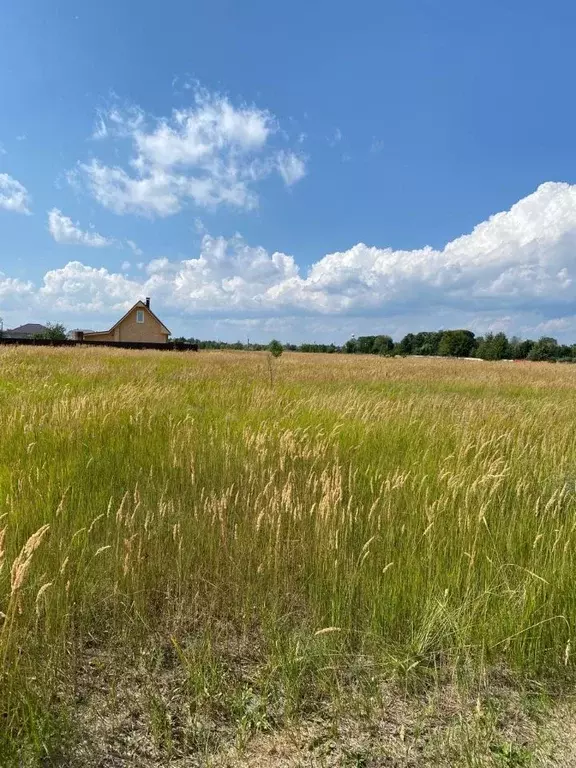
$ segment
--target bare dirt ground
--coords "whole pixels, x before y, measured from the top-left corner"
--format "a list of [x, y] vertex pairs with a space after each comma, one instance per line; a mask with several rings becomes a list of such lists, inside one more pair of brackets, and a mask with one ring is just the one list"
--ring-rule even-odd
[[506, 680], [492, 681], [474, 695], [449, 683], [418, 693], [409, 693], [398, 684], [381, 687], [373, 701], [352, 691], [337, 704], [328, 701], [313, 713], [274, 725], [262, 713], [259, 719], [249, 715], [253, 704], [247, 700], [245, 713], [233, 718], [219, 714], [217, 707], [208, 712], [193, 711], [179, 669], [168, 664], [151, 674], [149, 660], [145, 658], [123, 667], [113, 658], [88, 659], [80, 673], [77, 700], [77, 723], [78, 743], [72, 764], [75, 768], [241, 768], [381, 768], [450, 768], [454, 766], [528, 766], [570, 768], [576, 767], [576, 711], [570, 699], [544, 697], [537, 689], [520, 691], [509, 686]]

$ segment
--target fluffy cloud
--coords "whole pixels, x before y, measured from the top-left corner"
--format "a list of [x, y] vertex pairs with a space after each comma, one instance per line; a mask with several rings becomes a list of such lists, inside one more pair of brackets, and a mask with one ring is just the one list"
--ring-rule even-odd
[[0, 306], [2, 314], [5, 310], [16, 309], [24, 304], [24, 302], [28, 302], [35, 297], [35, 286], [30, 282], [8, 277], [2, 272], [0, 272]]
[[414, 311], [415, 304], [425, 305], [432, 311], [443, 309], [496, 312], [500, 309], [523, 311], [541, 310], [548, 313], [563, 305], [570, 305], [576, 297], [576, 185], [548, 183], [504, 213], [499, 213], [475, 228], [473, 232], [448, 243], [442, 251], [428, 247], [408, 252], [357, 244], [348, 250], [324, 255], [302, 276], [292, 256], [251, 247], [238, 238], [227, 241], [204, 236], [199, 258], [175, 262], [160, 260], [149, 265], [150, 278], [169, 304], [190, 313], [223, 307], [229, 312], [238, 311], [260, 315], [295, 312], [318, 315], [396, 315]]
[[116, 109], [98, 115], [98, 122], [93, 137], [98, 139], [127, 138], [131, 141], [133, 153], [128, 168], [108, 165], [97, 159], [79, 164], [70, 176], [73, 181], [83, 180], [97, 201], [117, 214], [128, 213], [164, 217], [177, 213], [189, 202], [201, 207], [213, 208], [223, 204], [246, 209], [255, 208], [258, 202], [255, 184], [276, 171], [289, 187], [305, 176], [306, 158], [289, 151], [274, 149], [270, 140], [279, 133], [276, 119], [268, 112], [251, 105], [234, 106], [227, 97], [196, 87], [193, 105], [187, 109], [174, 111], [170, 117], [151, 120], [138, 107], [123, 111]]
[[133, 304], [140, 297], [142, 286], [120, 274], [112, 273], [106, 269], [87, 266], [77, 261], [72, 261], [62, 268], [49, 271], [45, 274], [42, 285], [36, 293], [36, 303], [38, 307], [50, 307], [52, 312], [93, 315], [124, 310]]
[[0, 173], [0, 208], [17, 213], [30, 214], [30, 198], [27, 189], [18, 181], [6, 173]]
[[160, 297], [164, 305], [195, 315], [203, 312], [232, 313], [253, 313], [260, 314], [272, 311], [267, 297], [270, 289], [292, 279], [298, 279], [298, 269], [293, 257], [278, 253], [269, 254], [264, 248], [248, 246], [239, 235], [229, 240], [204, 235], [198, 258], [174, 262], [164, 259], [156, 259], [147, 265], [148, 280], [146, 284], [147, 290]]
[[[558, 331], [558, 335], [576, 333], [576, 185], [548, 182], [505, 212], [494, 215], [467, 234], [448, 243], [441, 251], [427, 247], [407, 252], [358, 244], [348, 250], [324, 255], [303, 273], [292, 256], [248, 245], [240, 236], [228, 239], [204, 235], [197, 257], [176, 262], [163, 257], [149, 262], [138, 280], [74, 262], [46, 274], [43, 285], [33, 291], [35, 303], [64, 312], [105, 313], [120, 311], [141, 296], [152, 296], [158, 311], [170, 317], [194, 317], [194, 323], [218, 322], [231, 329], [265, 329], [279, 323], [293, 332], [292, 338], [327, 337], [331, 331], [342, 339], [351, 332], [378, 328], [397, 334], [421, 328], [461, 325], [479, 331], [504, 329], [510, 332], [534, 333]], [[18, 289], [26, 294], [29, 307], [31, 288], [22, 285]]]
[[114, 240], [103, 236], [96, 232], [82, 230], [78, 225], [73, 223], [71, 219], [63, 214], [59, 209], [53, 208], [48, 214], [48, 228], [51, 235], [57, 243], [71, 245], [82, 245], [92, 247], [106, 247], [114, 244]]

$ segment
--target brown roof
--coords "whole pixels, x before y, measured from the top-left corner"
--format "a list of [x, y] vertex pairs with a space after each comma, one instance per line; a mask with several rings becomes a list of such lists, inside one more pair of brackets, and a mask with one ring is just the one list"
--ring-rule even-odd
[[103, 331], [93, 331], [89, 333], [96, 334], [105, 334], [112, 333], [123, 321], [136, 307], [141, 307], [147, 310], [160, 324], [169, 335], [171, 332], [164, 324], [152, 311], [143, 301], [139, 300], [136, 304], [131, 307], [109, 330]]
[[34, 334], [42, 333], [48, 330], [46, 326], [36, 323], [28, 323], [15, 328], [6, 330], [6, 333]]

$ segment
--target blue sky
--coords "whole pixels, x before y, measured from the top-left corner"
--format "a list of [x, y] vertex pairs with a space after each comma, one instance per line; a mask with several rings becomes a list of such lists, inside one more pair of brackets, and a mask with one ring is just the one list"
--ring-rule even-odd
[[389, 2], [328, 3], [202, 2], [124, 3], [23, 0], [4, 9], [0, 38], [0, 311], [6, 326], [57, 319], [69, 327], [105, 328], [131, 303], [145, 294], [173, 332], [202, 337], [342, 341], [352, 333], [383, 332], [399, 336], [408, 331], [455, 326], [576, 340], [576, 198], [572, 47], [576, 24], [576, 8], [569, 2]]

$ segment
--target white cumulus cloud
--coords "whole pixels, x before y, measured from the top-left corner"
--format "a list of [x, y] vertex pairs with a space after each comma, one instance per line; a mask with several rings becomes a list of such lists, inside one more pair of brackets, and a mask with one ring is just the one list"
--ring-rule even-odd
[[259, 202], [255, 184], [276, 171], [289, 187], [305, 176], [306, 159], [289, 151], [273, 149], [272, 138], [279, 133], [277, 120], [269, 112], [252, 105], [243, 104], [236, 106], [225, 96], [197, 87], [194, 92], [193, 105], [186, 109], [174, 110], [169, 117], [150, 119], [141, 109], [134, 107], [123, 111], [117, 108], [98, 113], [97, 125], [93, 137], [100, 139], [129, 138], [132, 146], [132, 155], [126, 167], [122, 165], [111, 166], [95, 158], [88, 162], [81, 162], [70, 176], [73, 183], [83, 179], [96, 201], [118, 214], [128, 213], [164, 217], [178, 213], [188, 202], [200, 207], [213, 208], [223, 204], [245, 209], [255, 208]]
[[30, 281], [24, 281], [6, 276], [3, 272], [0, 272], [0, 303], [1, 313], [5, 310], [20, 306], [22, 305], [24, 301], [28, 301], [35, 296], [36, 289]]
[[106, 247], [114, 244], [115, 240], [103, 236], [97, 232], [82, 230], [77, 223], [75, 225], [71, 218], [66, 216], [57, 208], [54, 208], [48, 212], [48, 229], [52, 237], [57, 243], [71, 245], [80, 245], [92, 247]]
[[30, 214], [30, 197], [26, 187], [7, 173], [0, 173], [0, 207], [8, 211], [25, 214]]
[[133, 304], [140, 296], [141, 286], [123, 275], [109, 272], [106, 268], [95, 268], [73, 260], [61, 268], [48, 271], [44, 276], [43, 283], [36, 293], [37, 304], [41, 307], [48, 307], [57, 312], [92, 315], [114, 311], [124, 310]]
[[275, 318], [298, 338], [309, 338], [310, 332], [329, 339], [330, 329], [341, 338], [351, 333], [378, 329], [397, 335], [426, 328], [458, 326], [480, 331], [503, 329], [510, 333], [539, 335], [543, 332], [576, 333], [576, 185], [548, 182], [507, 210], [478, 225], [471, 233], [454, 239], [441, 249], [394, 250], [360, 243], [347, 250], [323, 255], [304, 271], [293, 256], [247, 244], [239, 235], [228, 239], [204, 234], [196, 257], [175, 261], [164, 257], [151, 260], [135, 278], [74, 262], [48, 272], [39, 288], [0, 275], [0, 296], [23, 297], [22, 305], [49, 308], [51, 312], [112, 315], [144, 296], [152, 296], [157, 311], [170, 317], [194, 318], [194, 322], [225, 323], [228, 328], [270, 328]]

